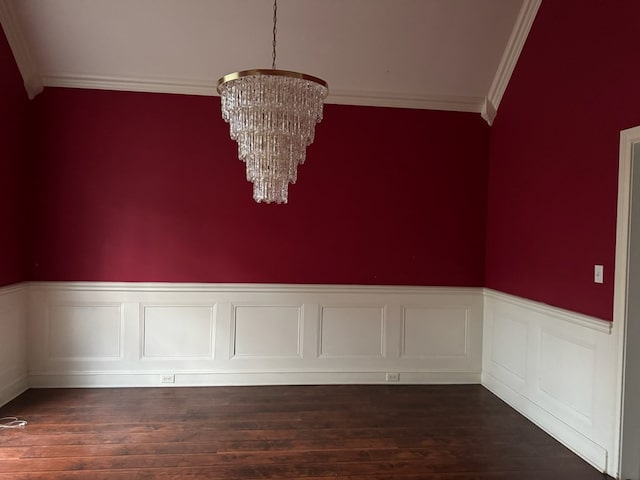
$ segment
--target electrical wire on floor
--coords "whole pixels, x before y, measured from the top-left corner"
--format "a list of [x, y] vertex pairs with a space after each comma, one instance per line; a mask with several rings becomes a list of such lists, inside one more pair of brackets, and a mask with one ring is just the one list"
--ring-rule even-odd
[[0, 419], [0, 430], [5, 429], [14, 429], [23, 428], [27, 425], [27, 421], [20, 419], [16, 417], [4, 417]]

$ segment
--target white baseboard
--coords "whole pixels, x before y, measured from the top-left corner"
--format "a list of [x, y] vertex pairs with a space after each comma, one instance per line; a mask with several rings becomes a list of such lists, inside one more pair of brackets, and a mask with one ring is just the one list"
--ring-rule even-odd
[[167, 372], [143, 373], [117, 372], [68, 372], [59, 374], [55, 373], [33, 373], [30, 377], [31, 388], [122, 387], [144, 387], [229, 386], [256, 385], [303, 385], [336, 384], [474, 384], [480, 383], [480, 374], [464, 372], [395, 372], [400, 374], [400, 382], [387, 382], [385, 372], [272, 372], [183, 372], [174, 374], [174, 383], [159, 383], [161, 378]]
[[617, 462], [614, 455], [618, 430], [614, 422], [616, 407], [616, 385], [617, 333], [608, 322], [486, 289], [484, 316], [482, 384], [530, 420], [557, 439], [600, 471], [615, 475]]

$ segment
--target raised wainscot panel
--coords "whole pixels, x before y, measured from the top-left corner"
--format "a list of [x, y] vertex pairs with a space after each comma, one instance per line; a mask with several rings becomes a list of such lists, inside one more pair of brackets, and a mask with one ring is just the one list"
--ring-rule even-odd
[[27, 375], [28, 368], [27, 311], [27, 288], [23, 285], [0, 287], [0, 407], [27, 389], [29, 385]]
[[302, 337], [303, 333], [302, 312], [302, 306], [279, 306], [235, 305], [232, 324], [232, 358], [236, 359], [241, 358], [251, 359], [262, 358], [300, 358], [302, 354]]
[[[492, 328], [490, 333], [492, 342], [491, 359], [495, 365], [504, 369], [510, 374], [515, 376], [520, 381], [524, 382], [526, 378], [528, 334], [528, 327], [525, 321], [515, 320], [511, 314], [499, 310], [494, 313], [491, 324]], [[499, 373], [494, 371], [494, 374]]]
[[75, 305], [52, 305], [49, 309], [49, 342], [49, 358], [54, 359], [119, 359], [122, 354], [122, 337], [123, 323], [122, 304], [106, 304], [84, 305], [73, 304]]
[[[27, 351], [26, 332], [27, 326], [24, 313], [17, 308], [3, 309], [0, 304], [0, 326], [1, 330], [0, 339], [0, 393], [7, 386], [25, 377], [27, 373]], [[3, 400], [2, 395], [0, 395], [0, 400]]]
[[0, 339], [0, 381], [5, 380], [2, 375], [9, 369], [26, 362], [26, 323], [23, 319], [24, 315], [17, 309], [4, 309], [0, 308], [0, 326], [1, 330]]
[[402, 357], [407, 358], [424, 358], [450, 356], [466, 356], [468, 348], [468, 308], [444, 308], [404, 307], [403, 312], [402, 335]]
[[143, 357], [148, 358], [213, 358], [214, 332], [214, 307], [210, 305], [186, 305], [172, 306], [146, 305], [143, 310]]
[[565, 406], [572, 414], [584, 417], [584, 420], [590, 421], [593, 414], [592, 400], [593, 396], [595, 363], [595, 345], [582, 344], [572, 339], [568, 339], [543, 329], [541, 333], [540, 344], [539, 387], [540, 391], [548, 395]]
[[324, 306], [321, 310], [321, 315], [319, 331], [319, 351], [321, 357], [357, 357], [384, 358], [386, 354], [385, 335], [386, 327], [384, 307], [342, 307]]

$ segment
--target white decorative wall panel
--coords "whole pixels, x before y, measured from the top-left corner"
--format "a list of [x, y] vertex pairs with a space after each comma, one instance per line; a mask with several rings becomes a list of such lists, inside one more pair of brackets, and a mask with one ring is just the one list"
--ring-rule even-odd
[[580, 344], [571, 339], [566, 339], [549, 332], [542, 330], [540, 344], [539, 387], [541, 391], [549, 395], [572, 411], [581, 415], [590, 420], [593, 414], [592, 407], [593, 388], [595, 387], [594, 370], [595, 355], [594, 346]]
[[[26, 323], [24, 320], [25, 315], [18, 306], [13, 306], [2, 308], [0, 303], [0, 375], [5, 372], [12, 369], [16, 366], [16, 361], [24, 355], [25, 342], [20, 340], [26, 335]], [[0, 296], [0, 301], [5, 300]]]
[[119, 303], [115, 305], [51, 305], [49, 311], [49, 357], [55, 359], [92, 358], [100, 359], [119, 358], [121, 354], [121, 341], [122, 307]]
[[508, 372], [516, 376], [520, 380], [524, 380], [526, 375], [527, 351], [528, 335], [526, 323], [515, 319], [501, 311], [493, 312], [492, 325], [493, 327], [489, 333], [492, 341], [491, 360], [498, 366], [502, 367]]
[[403, 318], [402, 343], [402, 356], [406, 358], [421, 358], [443, 356], [465, 356], [467, 352], [468, 318], [468, 308], [443, 308], [405, 307]]
[[290, 358], [301, 357], [302, 323], [301, 306], [236, 306], [234, 318], [234, 354], [234, 358], [257, 358], [261, 357]]
[[320, 355], [327, 357], [364, 357], [383, 358], [385, 354], [385, 316], [383, 307], [327, 307], [322, 307], [320, 326]]
[[611, 323], [497, 292], [487, 291], [485, 295], [483, 364], [482, 382], [485, 386], [600, 470], [615, 474], [617, 460], [613, 458], [617, 437], [614, 421], [617, 404], [616, 391], [617, 332], [612, 329]]
[[19, 285], [0, 288], [0, 406], [6, 403], [27, 389], [28, 385], [27, 324], [28, 315], [27, 310], [27, 287], [24, 283]]
[[213, 357], [213, 308], [209, 306], [153, 306], [145, 305], [143, 311], [143, 354], [144, 358], [153, 357]]
[[159, 385], [163, 377], [175, 375], [175, 385], [213, 385], [295, 383], [385, 383], [387, 372], [399, 372], [401, 383], [476, 383], [480, 381], [482, 333], [482, 290], [459, 288], [323, 286], [305, 285], [233, 285], [199, 284], [83, 283], [30, 283], [29, 288], [29, 379], [33, 386], [130, 386]]

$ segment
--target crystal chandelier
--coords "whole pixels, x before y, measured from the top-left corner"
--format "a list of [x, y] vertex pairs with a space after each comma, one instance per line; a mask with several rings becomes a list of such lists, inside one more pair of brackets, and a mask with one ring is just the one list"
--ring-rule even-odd
[[222, 117], [230, 126], [230, 137], [238, 143], [238, 158], [246, 163], [246, 179], [253, 183], [253, 197], [256, 202], [277, 203], [288, 203], [288, 183], [295, 183], [297, 178], [297, 166], [304, 163], [306, 156], [306, 147], [314, 141], [315, 124], [322, 120], [324, 100], [328, 93], [327, 83], [321, 79], [301, 73], [276, 69], [277, 0], [274, 0], [272, 69], [255, 69], [231, 73], [218, 80], [217, 90], [221, 97]]

